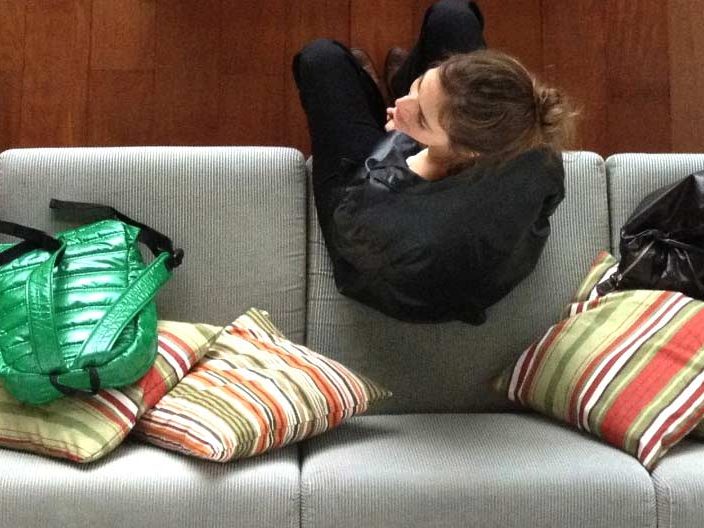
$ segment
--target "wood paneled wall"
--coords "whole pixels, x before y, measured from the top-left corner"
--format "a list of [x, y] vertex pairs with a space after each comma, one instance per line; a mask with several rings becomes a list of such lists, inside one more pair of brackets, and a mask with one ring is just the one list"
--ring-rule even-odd
[[[390, 45], [411, 46], [430, 0], [0, 0], [0, 151], [10, 147], [106, 145], [289, 145], [308, 151], [307, 129], [289, 67], [293, 56], [307, 41], [324, 36], [368, 50], [380, 68]], [[614, 152], [704, 151], [704, 0], [479, 0], [486, 19], [487, 43], [514, 54], [539, 75], [566, 90], [582, 108], [581, 138], [577, 147], [607, 155]]]

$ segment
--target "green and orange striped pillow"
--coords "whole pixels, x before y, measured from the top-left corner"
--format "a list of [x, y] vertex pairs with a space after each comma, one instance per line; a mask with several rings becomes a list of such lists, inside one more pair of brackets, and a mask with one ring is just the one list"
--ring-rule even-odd
[[166, 321], [158, 321], [158, 355], [152, 367], [137, 383], [120, 389], [103, 389], [93, 396], [77, 396], [65, 397], [41, 406], [33, 406], [20, 403], [0, 385], [0, 446], [85, 463], [97, 460], [115, 449], [129, 433], [140, 416], [174, 386], [202, 356], [221, 329], [215, 326]]
[[252, 308], [224, 329], [205, 356], [177, 386], [141, 418], [134, 430], [135, 436], [158, 446], [201, 458], [221, 462], [257, 455], [324, 432], [338, 425], [351, 416], [365, 412], [369, 405], [391, 396], [389, 392], [368, 379], [353, 372], [337, 362], [290, 341], [274, 326], [267, 312]]
[[575, 298], [565, 311], [563, 320], [553, 326], [522, 353], [517, 362], [495, 381], [495, 387], [511, 399], [538, 412], [559, 419], [588, 432], [636, 457], [648, 470], [652, 470], [660, 458], [694, 428], [704, 416], [704, 303], [673, 291], [643, 290], [618, 291], [602, 296], [597, 295], [596, 286], [617, 268], [617, 260], [605, 251], [598, 256]]

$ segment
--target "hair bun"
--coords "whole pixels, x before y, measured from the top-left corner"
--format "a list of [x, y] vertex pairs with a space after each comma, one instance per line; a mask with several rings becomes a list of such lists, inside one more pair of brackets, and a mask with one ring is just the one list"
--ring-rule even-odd
[[562, 147], [573, 142], [576, 134], [575, 119], [579, 113], [573, 106], [571, 101], [559, 89], [542, 85], [537, 85], [534, 90], [537, 135], [542, 143]]
[[536, 95], [536, 104], [537, 114], [542, 125], [547, 126], [555, 124], [555, 119], [563, 113], [560, 110], [563, 100], [561, 93], [556, 88], [550, 88], [544, 87], [537, 90]]

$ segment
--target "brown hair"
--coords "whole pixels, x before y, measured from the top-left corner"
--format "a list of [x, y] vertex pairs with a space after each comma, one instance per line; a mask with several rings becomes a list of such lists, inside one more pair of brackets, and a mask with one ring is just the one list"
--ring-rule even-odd
[[451, 150], [461, 159], [456, 165], [471, 163], [471, 157], [478, 154], [478, 160], [493, 162], [505, 161], [533, 148], [548, 148], [555, 152], [560, 152], [570, 147], [575, 138], [577, 113], [568, 98], [556, 88], [545, 86], [516, 59], [505, 53], [495, 50], [481, 50], [473, 52], [451, 56], [438, 65], [439, 80], [447, 98], [441, 109], [440, 121], [449, 137]]

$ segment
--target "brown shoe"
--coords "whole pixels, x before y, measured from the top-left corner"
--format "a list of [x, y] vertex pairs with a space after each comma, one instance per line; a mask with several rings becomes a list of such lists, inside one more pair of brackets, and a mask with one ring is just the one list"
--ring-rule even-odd
[[358, 48], [351, 48], [351, 52], [354, 57], [363, 70], [367, 72], [379, 89], [385, 102], [389, 102], [388, 93], [385, 84], [381, 82], [380, 78], [369, 55], [365, 50]]
[[397, 94], [393, 88], [392, 80], [409, 55], [409, 50], [399, 47], [393, 47], [389, 49], [386, 58], [384, 68], [384, 79], [389, 96], [392, 102], [397, 98], [406, 94]]

